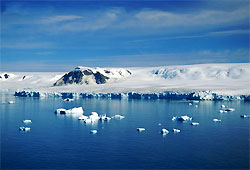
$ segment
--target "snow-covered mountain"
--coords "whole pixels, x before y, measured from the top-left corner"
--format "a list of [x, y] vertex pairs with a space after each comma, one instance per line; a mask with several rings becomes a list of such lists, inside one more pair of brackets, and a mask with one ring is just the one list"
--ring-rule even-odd
[[1, 73], [0, 83], [1, 89], [28, 89], [31, 91], [56, 92], [94, 93], [108, 93], [133, 92], [148, 93], [170, 91], [193, 91], [210, 90], [217, 93], [224, 94], [250, 94], [250, 63], [231, 63], [229, 64], [209, 64], [187, 65], [168, 66], [158, 67], [117, 68], [97, 68], [79, 67], [67, 73], [51, 72], [42, 72], [38, 73], [26, 72], [16, 72], [11, 73], [7, 72]]
[[69, 72], [64, 75], [58, 80], [54, 83], [54, 86], [59, 86], [71, 84], [81, 84], [79, 85], [86, 84], [103, 84], [113, 82], [123, 78], [131, 75], [132, 74], [130, 70], [119, 68], [108, 69], [102, 68], [89, 68], [85, 67], [79, 66], [75, 68], [75, 70]]

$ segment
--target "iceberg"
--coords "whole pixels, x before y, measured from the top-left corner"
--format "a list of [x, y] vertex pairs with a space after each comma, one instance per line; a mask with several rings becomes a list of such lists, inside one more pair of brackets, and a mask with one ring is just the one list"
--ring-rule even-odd
[[162, 134], [168, 134], [170, 132], [166, 129], [164, 127], [161, 131]]
[[74, 101], [74, 99], [69, 98], [65, 98], [67, 99], [64, 99], [64, 101]]
[[71, 109], [70, 109], [65, 112], [68, 114], [83, 114], [84, 111], [83, 111], [82, 107], [77, 107], [79, 108], [76, 107]]
[[85, 120], [89, 117], [88, 116], [82, 115], [77, 119], [80, 120]]
[[178, 129], [175, 129], [174, 127], [173, 132], [175, 133], [179, 133], [182, 132]]
[[106, 121], [112, 120], [111, 119], [110, 117], [106, 117], [105, 120]]
[[172, 117], [172, 120], [174, 121], [178, 120], [176, 121], [191, 121], [192, 119], [193, 118], [186, 115], [185, 116], [181, 116], [181, 117], [176, 116]]
[[100, 118], [98, 115], [98, 113], [94, 112], [93, 111], [89, 117], [89, 120], [90, 118], [92, 122], [98, 121]]
[[250, 115], [242, 115], [239, 117], [246, 118], [250, 118]]
[[137, 131], [141, 132], [146, 130], [144, 129], [146, 128], [137, 128]]
[[212, 120], [215, 122], [221, 122], [221, 120], [220, 119], [216, 119], [216, 118]]
[[197, 122], [192, 122], [191, 125], [192, 125], [196, 126], [200, 124]]
[[32, 121], [30, 120], [23, 120], [23, 123], [28, 124], [28, 123], [32, 123]]
[[77, 107], [79, 108], [76, 107], [68, 110], [67, 110], [63, 108], [57, 109], [56, 109], [55, 113], [58, 114], [83, 114], [84, 111], [83, 111], [82, 107]]
[[88, 118], [84, 120], [84, 123], [88, 124], [92, 122], [90, 118]]
[[13, 101], [8, 101], [8, 104], [12, 104], [16, 102]]
[[105, 113], [104, 115], [101, 115], [100, 118], [101, 121], [104, 121], [106, 118], [107, 117]]
[[225, 108], [226, 106], [222, 104], [221, 107], [221, 108]]
[[21, 131], [30, 131], [31, 128], [29, 127], [23, 127], [23, 126], [18, 129]]
[[220, 113], [224, 113], [224, 110], [219, 110]]
[[90, 133], [95, 134], [97, 133], [97, 130], [91, 130]]
[[114, 116], [111, 118], [120, 119], [124, 119], [125, 117], [121, 115], [120, 116], [119, 114]]
[[233, 108], [228, 108], [224, 110], [226, 111], [224, 112], [228, 112], [235, 111], [235, 109]]

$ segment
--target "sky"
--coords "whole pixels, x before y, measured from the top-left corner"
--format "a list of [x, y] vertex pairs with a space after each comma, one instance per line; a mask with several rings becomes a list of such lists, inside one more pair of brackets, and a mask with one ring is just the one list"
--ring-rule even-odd
[[130, 0], [122, 1], [89, 1], [81, 0], [73, 1], [59, 0], [55, 1], [49, 0], [37, 1], [31, 0], [27, 1], [23, 0], [1, 0], [1, 71], [69, 71], [80, 65], [88, 67], [141, 67], [173, 65], [215, 63], [247, 63], [250, 61], [249, 54], [249, 0], [197, 0], [193, 1], [189, 0], [177, 1], [164, 0], [158, 1], [140, 0], [134, 1]]

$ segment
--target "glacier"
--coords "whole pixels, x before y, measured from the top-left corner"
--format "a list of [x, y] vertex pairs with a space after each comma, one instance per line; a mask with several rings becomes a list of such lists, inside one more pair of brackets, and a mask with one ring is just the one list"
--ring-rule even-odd
[[15, 96], [24, 97], [62, 97], [63, 99], [70, 100], [76, 98], [98, 98], [121, 99], [161, 99], [184, 100], [241, 100], [250, 101], [250, 63], [224, 63], [222, 64], [206, 64], [165, 66], [159, 67], [142, 67], [120, 68], [94, 68], [78, 66], [73, 70], [69, 72], [4, 72], [0, 73], [0, 80], [1, 92], [13, 92]]

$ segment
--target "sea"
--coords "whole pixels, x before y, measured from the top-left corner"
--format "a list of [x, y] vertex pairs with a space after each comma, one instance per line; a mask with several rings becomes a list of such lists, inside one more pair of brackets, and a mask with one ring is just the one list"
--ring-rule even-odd
[[[239, 116], [243, 114], [250, 115], [250, 103], [242, 101], [198, 101], [200, 102], [161, 99], [156, 100], [134, 99], [86, 99], [78, 98], [71, 102], [64, 101], [58, 97], [37, 98], [29, 97], [15, 97], [10, 93], [0, 93], [1, 147], [1, 169], [249, 169], [249, 122], [250, 118], [242, 118]], [[82, 107], [84, 110], [84, 115], [90, 115], [92, 111], [101, 114], [105, 114], [110, 117], [118, 114], [124, 116], [124, 119], [113, 119], [104, 122], [98, 121], [94, 123], [87, 124], [82, 120], [78, 120], [79, 115], [69, 114], [63, 115], [59, 114], [55, 114], [55, 110], [59, 108], [70, 109], [74, 107]], [[175, 116], [182, 116], [186, 115], [194, 119], [191, 121], [182, 122], [171, 120]], [[223, 113], [219, 112], [221, 105], [235, 109], [235, 111]], [[20, 131], [19, 128], [23, 126], [30, 127], [30, 131]], [[168, 129], [169, 133], [164, 135], [161, 132], [162, 128]], [[22, 122], [26, 119], [33, 120], [29, 125]], [[145, 131], [139, 132], [136, 128], [145, 128]], [[198, 126], [191, 125], [191, 122], [199, 122]], [[174, 128], [180, 130], [180, 133], [173, 133]], [[96, 134], [91, 133], [91, 130], [97, 130]], [[213, 119], [218, 119], [222, 121], [214, 122]], [[8, 101], [14, 101], [10, 105]]]

